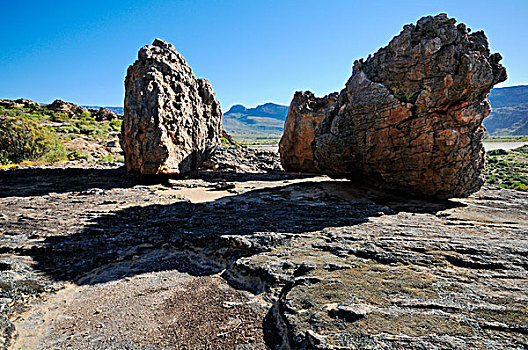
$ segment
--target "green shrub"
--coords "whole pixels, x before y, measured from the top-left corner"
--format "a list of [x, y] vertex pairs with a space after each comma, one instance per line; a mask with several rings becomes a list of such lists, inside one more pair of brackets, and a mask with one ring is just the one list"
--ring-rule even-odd
[[122, 122], [121, 120], [115, 119], [116, 120], [112, 120], [109, 122], [110, 128], [114, 131], [119, 131], [121, 130], [121, 126]]
[[0, 161], [4, 164], [15, 163], [19, 163], [27, 160], [31, 161], [40, 160], [48, 162], [54, 162], [65, 158], [65, 151], [61, 143], [55, 135], [46, 129], [38, 125], [36, 122], [24, 117], [6, 117], [4, 116], [0, 118]]
[[50, 163], [55, 163], [66, 159], [67, 155], [66, 149], [63, 146], [60, 140], [54, 135], [50, 140], [50, 146], [47, 152], [42, 155], [38, 160], [43, 162]]
[[505, 155], [509, 154], [509, 152], [503, 149], [497, 149], [493, 150], [487, 151], [488, 155], [492, 156], [501, 155]]
[[55, 113], [54, 112], [51, 116], [51, 120], [55, 122], [66, 122], [70, 121], [71, 118], [65, 113], [59, 112]]
[[399, 100], [406, 103], [411, 102], [415, 102], [419, 94], [419, 91], [415, 92], [412, 92], [406, 91], [402, 89], [392, 88], [394, 89], [391, 89], [394, 96], [395, 97]]
[[497, 178], [495, 176], [491, 175], [492, 176], [487, 176], [487, 183], [490, 184], [497, 184], [498, 182]]
[[0, 150], [0, 165], [6, 165], [10, 163], [9, 158], [8, 160], [7, 152], [3, 151], [5, 150]]
[[105, 154], [107, 155], [102, 155], [98, 158], [96, 162], [100, 164], [105, 163], [112, 163], [117, 162], [124, 163], [124, 157], [120, 156], [121, 155]]
[[81, 119], [95, 121], [95, 118], [92, 117], [90, 112], [82, 112], [80, 115], [80, 117]]
[[524, 191], [528, 192], [528, 185], [523, 184], [519, 182], [516, 182], [511, 185], [511, 189], [517, 190], [520, 191]]
[[69, 152], [67, 156], [67, 159], [72, 161], [74, 160], [78, 160], [83, 159], [87, 160], [91, 157], [90, 156], [77, 150], [73, 150]]
[[523, 154], [528, 154], [528, 145], [523, 145], [525, 146], [522, 146], [513, 150], [515, 152], [517, 152]]
[[79, 134], [81, 130], [72, 125], [62, 125], [64, 126], [55, 127], [54, 130], [59, 133], [62, 134], [71, 134], [69, 133], [75, 134]]

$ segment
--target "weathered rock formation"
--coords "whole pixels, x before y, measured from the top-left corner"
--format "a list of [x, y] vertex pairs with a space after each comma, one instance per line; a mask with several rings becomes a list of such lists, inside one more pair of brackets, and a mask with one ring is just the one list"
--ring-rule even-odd
[[449, 197], [466, 196], [478, 190], [483, 183], [484, 159], [482, 120], [490, 113], [490, 105], [486, 99], [491, 88], [506, 79], [506, 70], [499, 62], [502, 56], [490, 53], [486, 36], [480, 31], [471, 34], [464, 24], [455, 25], [456, 21], [441, 14], [420, 19], [416, 25], [406, 25], [400, 34], [366, 61], [360, 60], [355, 62], [352, 76], [317, 129], [312, 147], [317, 164], [323, 173], [373, 182], [381, 186], [424, 196]]
[[183, 57], [175, 50], [174, 46], [157, 38], [153, 43], [140, 49], [137, 61], [128, 68], [125, 84], [124, 120], [122, 126], [122, 145], [125, 155], [125, 162], [128, 171], [143, 174], [182, 174], [195, 171], [215, 150], [219, 142], [222, 115], [219, 103], [209, 82], [204, 79], [197, 79]]
[[279, 144], [279, 151], [283, 168], [288, 171], [318, 172], [319, 170], [314, 162], [311, 144], [314, 138], [314, 130], [332, 109], [337, 99], [338, 94], [334, 93], [321, 98], [316, 98], [312, 92], [307, 91], [305, 92], [296, 92], [289, 108], [284, 128], [284, 132]]
[[52, 111], [64, 113], [68, 115], [72, 116], [76, 114], [89, 113], [88, 109], [85, 108], [80, 106], [73, 103], [63, 101], [59, 99], [57, 99], [50, 104], [46, 106], [47, 108], [48, 109]]
[[98, 109], [89, 109], [89, 111], [96, 121], [108, 121], [115, 120], [119, 119], [119, 116], [110, 110], [104, 107], [102, 107]]
[[21, 99], [13, 100], [6, 100], [0, 99], [0, 106], [7, 108], [18, 107], [16, 108], [26, 107], [34, 105], [39, 105], [39, 104], [31, 100], [20, 98]]
[[[66, 114], [71, 117], [85, 113], [89, 113], [97, 122], [116, 120], [121, 117], [116, 114], [107, 108], [103, 107], [97, 108], [83, 107], [73, 103], [64, 101], [57, 99], [50, 104], [44, 105], [48, 110]], [[42, 105], [31, 100], [21, 98], [16, 100], [4, 100], [0, 99], [0, 106], [7, 108], [23, 108], [32, 110]]]

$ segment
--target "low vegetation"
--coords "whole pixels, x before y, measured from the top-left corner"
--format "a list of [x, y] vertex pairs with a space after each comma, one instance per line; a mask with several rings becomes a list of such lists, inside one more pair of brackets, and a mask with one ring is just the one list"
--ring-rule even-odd
[[523, 135], [503, 136], [492, 136], [486, 135], [485, 139], [483, 140], [486, 142], [521, 142], [528, 141], [528, 135]]
[[528, 145], [508, 151], [502, 149], [492, 150], [487, 153], [486, 184], [495, 185], [505, 188], [528, 192]]
[[22, 116], [8, 117], [4, 116], [0, 118], [0, 164], [4, 165], [12, 163], [19, 163], [27, 160], [32, 161], [56, 162], [62, 159], [66, 156], [66, 151], [57, 136], [51, 131], [41, 126], [37, 122]]
[[247, 145], [255, 145], [259, 146], [261, 145], [278, 146], [280, 140], [280, 136], [272, 135], [267, 136], [263, 135], [240, 134], [233, 134], [233, 138], [242, 144]]
[[[90, 155], [67, 145], [69, 141], [80, 138], [90, 140], [103, 145], [115, 136], [121, 127], [121, 120], [98, 121], [88, 112], [69, 114], [52, 111], [45, 106], [34, 104], [30, 104], [23, 107], [6, 107], [0, 106], [0, 164], [5, 165], [31, 162], [42, 163], [52, 163], [65, 160], [91, 159]], [[104, 157], [113, 159], [117, 157], [104, 155]]]

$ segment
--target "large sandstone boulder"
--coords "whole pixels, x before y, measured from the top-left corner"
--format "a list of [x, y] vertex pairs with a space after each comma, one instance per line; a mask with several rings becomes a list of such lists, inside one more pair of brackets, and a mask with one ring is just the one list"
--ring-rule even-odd
[[491, 112], [487, 96], [494, 85], [507, 79], [505, 68], [499, 64], [502, 56], [490, 53], [486, 36], [481, 31], [470, 34], [470, 29], [443, 14], [421, 18], [416, 25], [409, 25], [385, 47], [368, 59], [355, 62], [352, 76], [340, 94], [335, 104], [316, 130], [312, 147], [317, 164], [323, 173], [367, 181], [389, 189], [394, 189], [416, 195], [444, 198], [466, 196], [478, 190], [484, 182], [484, 150], [482, 142], [485, 130], [481, 122]]
[[122, 145], [125, 155], [125, 163], [128, 171], [143, 174], [183, 174], [193, 172], [207, 159], [212, 155], [219, 143], [220, 138], [222, 113], [214, 92], [209, 82], [204, 79], [197, 79], [183, 57], [175, 50], [174, 46], [157, 38], [153, 43], [140, 49], [137, 61], [128, 68], [125, 84], [124, 118], [122, 126]]
[[296, 92], [290, 105], [285, 123], [284, 132], [279, 144], [279, 151], [283, 168], [288, 171], [315, 172], [320, 171], [314, 162], [311, 144], [314, 138], [314, 130], [331, 110], [339, 94], [333, 93], [321, 98], [316, 98], [312, 92], [307, 91], [305, 92]]

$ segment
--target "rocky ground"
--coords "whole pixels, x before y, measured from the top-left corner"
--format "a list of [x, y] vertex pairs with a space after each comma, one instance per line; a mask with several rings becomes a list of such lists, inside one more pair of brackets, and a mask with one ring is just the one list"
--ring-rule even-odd
[[280, 349], [284, 348], [375, 349], [524, 349], [528, 347], [528, 193], [486, 186], [470, 198], [436, 202], [414, 199], [357, 186], [349, 181], [319, 176], [290, 174], [279, 171], [277, 154], [263, 150], [256, 152], [243, 148], [236, 151], [223, 151], [203, 171], [187, 178], [133, 178], [118, 166], [68, 163], [61, 166], [24, 167], [0, 170], [0, 305], [3, 348], [112, 349]]

